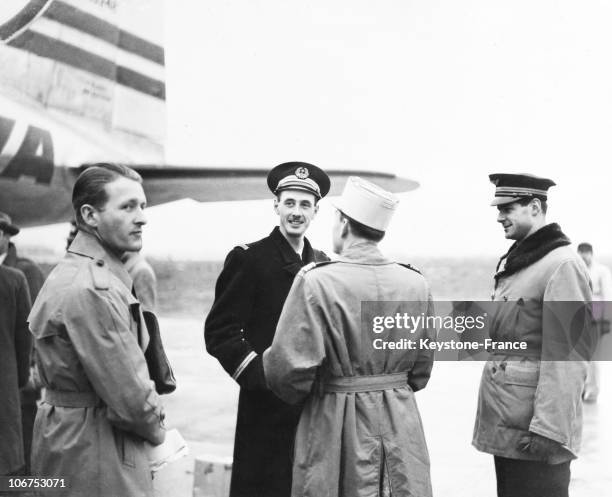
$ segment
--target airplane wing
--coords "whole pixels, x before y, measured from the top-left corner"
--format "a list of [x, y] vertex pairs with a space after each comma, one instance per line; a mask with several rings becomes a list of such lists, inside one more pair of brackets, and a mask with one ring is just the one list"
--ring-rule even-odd
[[[148, 166], [133, 166], [143, 178], [145, 192], [150, 206], [183, 198], [189, 198], [203, 202], [237, 200], [249, 200], [271, 198], [271, 194], [267, 187], [266, 180], [269, 169], [219, 168], [202, 168], [171, 166], [164, 167]], [[415, 181], [398, 177], [393, 174], [372, 171], [326, 170], [332, 180], [329, 195], [340, 195], [349, 176], [361, 176], [394, 193], [409, 191], [418, 188], [419, 184]]]
[[[131, 165], [143, 176], [143, 185], [150, 206], [157, 205], [184, 198], [191, 198], [200, 202], [239, 200], [250, 200], [271, 198], [271, 194], [266, 185], [267, 169], [224, 168], [167, 166]], [[77, 176], [86, 166], [79, 168], [56, 167], [50, 183], [39, 183], [22, 179], [4, 179], [0, 177], [0, 211], [9, 212], [18, 226], [29, 227], [68, 221], [72, 219], [71, 192]], [[340, 195], [348, 176], [357, 175], [370, 180], [391, 192], [401, 192], [413, 190], [419, 186], [417, 182], [386, 173], [366, 171], [330, 170], [331, 188], [329, 195]]]

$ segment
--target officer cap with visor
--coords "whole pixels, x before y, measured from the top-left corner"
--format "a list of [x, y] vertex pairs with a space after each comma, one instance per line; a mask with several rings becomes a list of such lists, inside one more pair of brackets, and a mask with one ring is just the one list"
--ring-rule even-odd
[[538, 198], [542, 200], [547, 200], [548, 190], [550, 187], [555, 185], [555, 182], [549, 179], [535, 176], [530, 174], [518, 174], [499, 173], [489, 175], [490, 181], [496, 186], [494, 198], [490, 205], [495, 206], [503, 205], [519, 201], [526, 198]]
[[305, 162], [286, 162], [275, 167], [268, 173], [267, 182], [269, 188], [274, 194], [278, 194], [284, 190], [299, 190], [314, 194], [318, 200], [324, 197], [330, 191], [330, 180], [327, 174], [323, 170], [316, 166]]

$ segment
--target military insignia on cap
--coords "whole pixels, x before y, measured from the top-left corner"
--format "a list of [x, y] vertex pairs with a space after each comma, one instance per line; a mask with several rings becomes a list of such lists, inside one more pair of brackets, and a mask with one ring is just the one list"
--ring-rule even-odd
[[309, 173], [308, 168], [301, 166], [303, 167], [298, 167], [295, 171], [295, 176], [300, 179], [304, 179], [308, 178], [310, 174]]
[[328, 175], [318, 167], [312, 164], [294, 161], [281, 164], [275, 167], [268, 173], [267, 182], [269, 188], [275, 195], [284, 190], [300, 190], [310, 192], [320, 199], [328, 193], [330, 188], [330, 180]]

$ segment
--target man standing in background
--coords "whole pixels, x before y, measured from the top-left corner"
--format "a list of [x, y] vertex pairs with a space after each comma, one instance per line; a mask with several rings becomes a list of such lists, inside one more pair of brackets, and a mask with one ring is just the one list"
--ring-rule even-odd
[[[0, 212], [0, 264], [19, 270], [25, 275], [28, 285], [31, 304], [34, 302], [44, 281], [44, 275], [37, 265], [29, 259], [18, 256], [15, 245], [11, 241], [11, 237], [17, 235], [20, 231], [18, 227], [12, 224], [11, 218], [6, 213]], [[24, 474], [28, 475], [30, 471], [30, 458], [33, 426], [37, 408], [37, 401], [40, 397], [40, 390], [34, 383], [34, 375], [31, 373], [29, 382], [20, 390], [25, 467]]]
[[[274, 209], [279, 218], [279, 224], [268, 237], [253, 243], [235, 247], [228, 255], [216, 284], [214, 303], [206, 320], [204, 333], [207, 349], [240, 386], [230, 493], [231, 497], [286, 497], [290, 496], [293, 444], [294, 436], [301, 408], [287, 404], [274, 395], [266, 385], [261, 354], [271, 344], [282, 308], [295, 276], [305, 264], [329, 259], [323, 253], [312, 248], [305, 234], [318, 209], [318, 201], [328, 193], [330, 186], [329, 177], [316, 166], [301, 162], [288, 162], [273, 168], [268, 175], [267, 185], [275, 196]], [[244, 216], [243, 221], [248, 222], [248, 216]]]
[[27, 324], [27, 317], [30, 310], [30, 298], [26, 278], [20, 271], [0, 265], [0, 427], [0, 476], [11, 475], [23, 475], [25, 470], [24, 448], [22, 430], [19, 389], [27, 384], [30, 368], [31, 338]]
[[[593, 291], [593, 313], [594, 329], [597, 334], [597, 338], [601, 340], [602, 336], [610, 332], [610, 317], [607, 311], [612, 295], [612, 278], [609, 268], [593, 259], [593, 248], [591, 244], [587, 243], [580, 243], [577, 248], [578, 253], [585, 263], [588, 269], [591, 280]], [[599, 394], [599, 368], [597, 362], [593, 360], [589, 362], [589, 366], [585, 388], [583, 395], [583, 401], [590, 403], [595, 403]]]
[[44, 276], [40, 268], [30, 259], [18, 256], [15, 245], [12, 243], [11, 238], [19, 233], [20, 229], [16, 225], [12, 224], [10, 216], [0, 211], [0, 264], [18, 269], [24, 274], [28, 283], [31, 301], [33, 303], [44, 282]]
[[577, 457], [582, 433], [582, 396], [587, 367], [585, 354], [573, 355], [572, 340], [576, 331], [583, 337], [591, 336], [591, 316], [589, 310], [592, 294], [586, 267], [570, 247], [570, 242], [557, 223], [546, 223], [548, 189], [555, 184], [552, 180], [524, 174], [493, 174], [488, 177], [496, 187], [493, 204], [498, 210], [497, 222], [502, 225], [506, 238], [515, 242], [500, 260], [495, 277], [493, 300], [498, 303], [492, 321], [491, 340], [523, 342], [528, 346], [524, 353], [509, 354], [505, 351], [492, 352], [482, 374], [473, 439], [473, 444], [478, 450], [494, 455], [498, 497], [567, 497], [570, 478], [570, 462]]

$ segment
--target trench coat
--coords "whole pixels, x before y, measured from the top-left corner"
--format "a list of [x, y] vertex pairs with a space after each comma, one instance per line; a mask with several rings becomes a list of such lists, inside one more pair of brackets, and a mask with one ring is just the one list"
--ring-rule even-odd
[[28, 382], [30, 360], [31, 338], [27, 326], [27, 316], [30, 310], [30, 301], [28, 287], [25, 277], [20, 271], [0, 265], [0, 399], [2, 403], [0, 410], [0, 475], [6, 475], [21, 469], [25, 465], [24, 456], [22, 434], [19, 388], [24, 386]]
[[313, 249], [305, 238], [302, 257], [298, 256], [276, 226], [269, 236], [256, 242], [234, 248], [228, 255], [216, 285], [214, 302], [205, 322], [205, 338], [207, 351], [219, 360], [222, 366], [241, 386], [239, 397], [230, 497], [286, 497], [290, 494], [293, 441], [301, 407], [287, 404], [267, 389], [260, 355], [271, 344], [283, 305], [295, 276], [305, 264], [315, 261], [329, 260], [324, 253]]
[[296, 435], [292, 497], [350, 497], [388, 495], [431, 496], [429, 457], [414, 392], [426, 387], [432, 367], [433, 353], [424, 349], [382, 349], [373, 342], [378, 338], [390, 342], [406, 338], [419, 339], [431, 335], [421, 327], [413, 333], [395, 327], [386, 333], [375, 334], [370, 323], [374, 315], [394, 316], [398, 312], [415, 316], [432, 314], [433, 308], [427, 283], [420, 273], [392, 262], [381, 255], [374, 243], [363, 241], [346, 248], [338, 261], [305, 268], [297, 277], [287, 299], [272, 346], [264, 355], [264, 368], [267, 381], [274, 392], [289, 403], [306, 399]]
[[[531, 432], [558, 442], [562, 447], [545, 462], [556, 464], [576, 458], [580, 446], [582, 426], [582, 393], [586, 376], [587, 363], [582, 356], [565, 358], [550, 356], [550, 360], [541, 360], [548, 347], [564, 339], [570, 319], [560, 315], [560, 310], [592, 301], [590, 282], [586, 267], [568, 245], [554, 249], [534, 263], [515, 273], [500, 279], [493, 295], [493, 301], [508, 303], [499, 306], [490, 331], [492, 340], [519, 340], [527, 342], [529, 353], [506, 355], [498, 353], [491, 355], [483, 370], [481, 381], [472, 443], [480, 451], [511, 459], [538, 460], [537, 456], [519, 449], [519, 441]], [[585, 314], [583, 322], [579, 323], [587, 334], [592, 319]]]
[[67, 479], [69, 488], [62, 495], [73, 497], [132, 497], [153, 495], [151, 474], [144, 447], [145, 440], [155, 445], [161, 443], [165, 435], [161, 402], [149, 377], [143, 351], [148, 340], [138, 302], [131, 293], [131, 281], [120, 260], [104, 248], [93, 235], [79, 231], [65, 257], [53, 270], [43, 286], [29, 317], [30, 329], [35, 338], [37, 363], [43, 388], [43, 399], [35, 420], [32, 453], [32, 470], [34, 475]]

